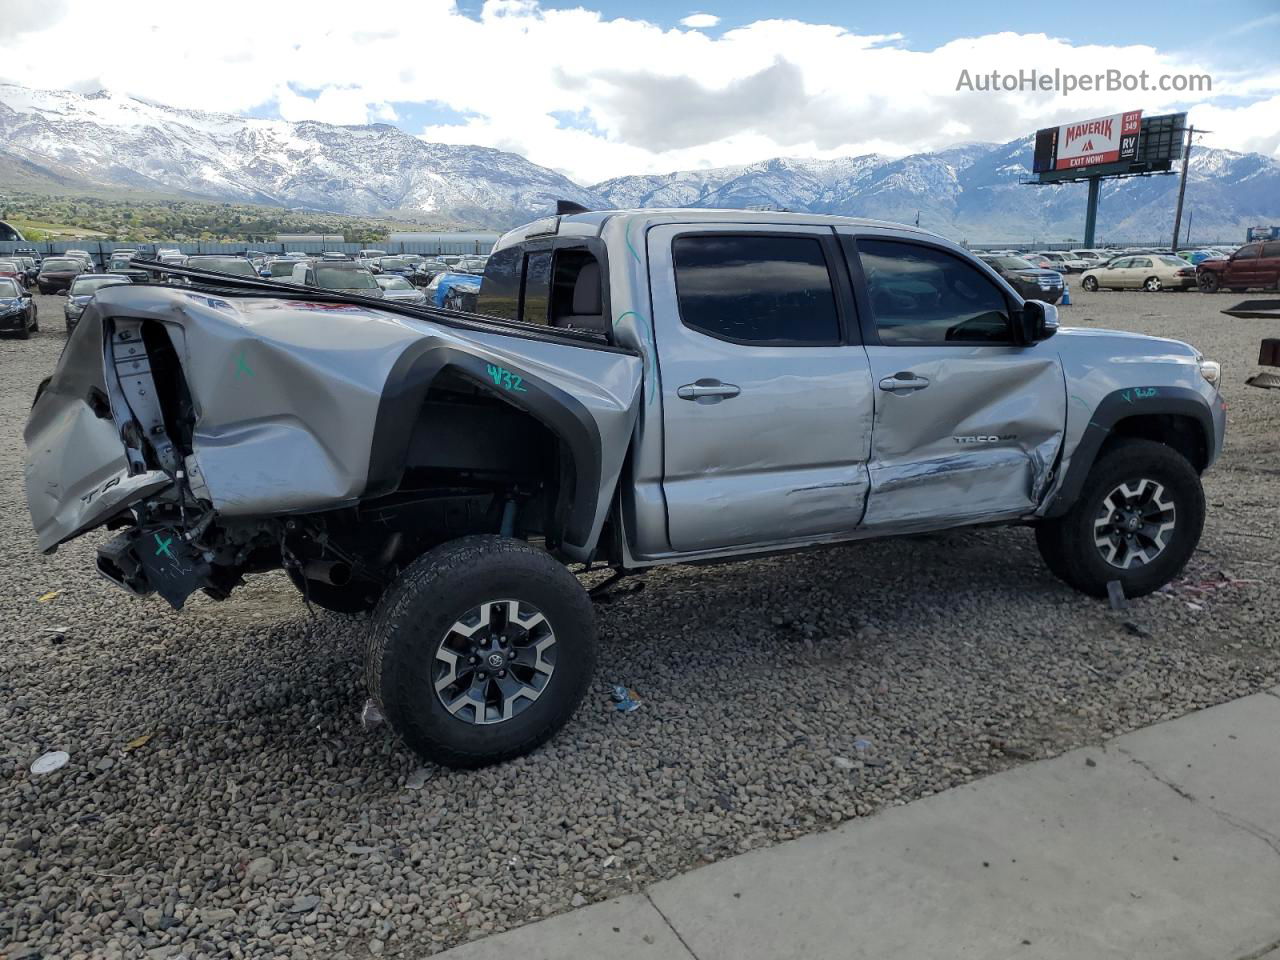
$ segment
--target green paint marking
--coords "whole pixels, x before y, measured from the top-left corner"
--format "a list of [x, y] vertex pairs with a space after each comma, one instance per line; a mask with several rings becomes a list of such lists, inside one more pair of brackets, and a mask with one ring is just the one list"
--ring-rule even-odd
[[159, 534], [153, 534], [157, 545], [156, 556], [163, 555], [176, 562], [176, 558], [171, 549], [171, 545], [173, 542], [173, 537], [162, 540]]
[[496, 385], [508, 391], [521, 393], [529, 391], [524, 387], [522, 377], [513, 373], [502, 366], [491, 364], [486, 364], [486, 372]]
[[1132, 404], [1132, 399], [1129, 391], [1123, 391], [1121, 395], [1126, 402]]
[[1136, 388], [1134, 391], [1134, 395], [1139, 399], [1148, 399], [1158, 395], [1158, 390], [1152, 386], [1148, 388]]
[[637, 263], [641, 263], [641, 257], [635, 248], [632, 244], [630, 236], [630, 226], [628, 226], [624, 234], [627, 247], [630, 252], [635, 259]]
[[236, 380], [241, 379], [243, 377], [255, 377], [254, 371], [247, 365], [246, 358], [246, 351], [243, 349], [236, 359]]

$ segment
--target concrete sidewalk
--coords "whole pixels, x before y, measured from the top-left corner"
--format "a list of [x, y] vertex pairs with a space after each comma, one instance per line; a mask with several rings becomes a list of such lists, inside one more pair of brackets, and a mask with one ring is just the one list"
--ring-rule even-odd
[[612, 960], [779, 960], [783, 958], [1011, 958], [1280, 960], [1280, 694], [1280, 687], [1049, 760], [1030, 764], [818, 834], [722, 861], [650, 887], [646, 892], [595, 905], [448, 951], [449, 960], [520, 956], [529, 960], [600, 957]]

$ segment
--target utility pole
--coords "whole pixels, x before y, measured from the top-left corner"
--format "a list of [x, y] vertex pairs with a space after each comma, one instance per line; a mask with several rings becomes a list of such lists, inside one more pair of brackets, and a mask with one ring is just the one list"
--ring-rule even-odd
[[1185, 244], [1189, 247], [1191, 246], [1190, 241], [1194, 210], [1188, 210], [1188, 222], [1185, 240]]
[[1175, 221], [1173, 233], [1172, 252], [1176, 253], [1177, 251], [1188, 171], [1192, 142], [1195, 131], [1193, 126], [1189, 126], [1187, 130], [1180, 184], [1175, 216]]

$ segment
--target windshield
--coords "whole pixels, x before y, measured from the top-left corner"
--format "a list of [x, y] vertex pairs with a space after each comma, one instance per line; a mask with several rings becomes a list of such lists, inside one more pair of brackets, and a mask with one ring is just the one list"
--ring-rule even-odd
[[269, 263], [267, 267], [269, 275], [273, 277], [292, 276], [293, 271], [296, 261], [285, 260], [283, 261], [276, 261]]
[[0, 271], [6, 271], [19, 272], [22, 268], [16, 261], [8, 260], [0, 260]]
[[129, 269], [131, 265], [131, 260], [124, 258], [120, 259], [114, 259], [110, 261], [109, 270], [118, 270]]
[[250, 262], [242, 258], [192, 257], [188, 261], [187, 266], [193, 268], [238, 276], [258, 279], [257, 273]]
[[42, 262], [42, 270], [71, 270], [78, 269], [81, 265], [79, 261], [70, 259], [59, 258], [57, 259], [47, 259]]
[[408, 269], [410, 265], [405, 260], [397, 258], [382, 258], [379, 262], [382, 269]]
[[20, 294], [17, 285], [13, 280], [6, 278], [0, 278], [0, 298], [17, 298]]
[[1001, 269], [1010, 270], [1034, 270], [1038, 268], [1035, 265], [1020, 257], [1008, 256], [988, 258], [987, 262]]
[[345, 269], [322, 265], [317, 265], [315, 272], [317, 286], [330, 289], [376, 289], [377, 285], [370, 273], [362, 269]]
[[80, 278], [75, 280], [70, 290], [70, 296], [92, 295], [96, 290], [106, 286], [130, 283], [127, 277], [94, 277], [92, 278]]
[[392, 277], [388, 278], [380, 278], [377, 282], [383, 289], [392, 290], [413, 290], [414, 288], [409, 282], [402, 278], [398, 277]]

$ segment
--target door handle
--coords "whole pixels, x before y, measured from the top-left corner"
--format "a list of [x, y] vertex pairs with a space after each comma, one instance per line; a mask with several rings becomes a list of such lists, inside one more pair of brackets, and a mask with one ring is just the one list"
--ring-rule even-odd
[[879, 381], [879, 388], [884, 391], [893, 392], [912, 392], [927, 388], [931, 382], [927, 379], [908, 372], [899, 372], [890, 377], [885, 377]]
[[677, 395], [681, 399], [706, 403], [712, 403], [738, 396], [741, 391], [737, 385], [724, 383], [716, 379], [701, 379], [693, 383], [680, 386], [677, 391]]

